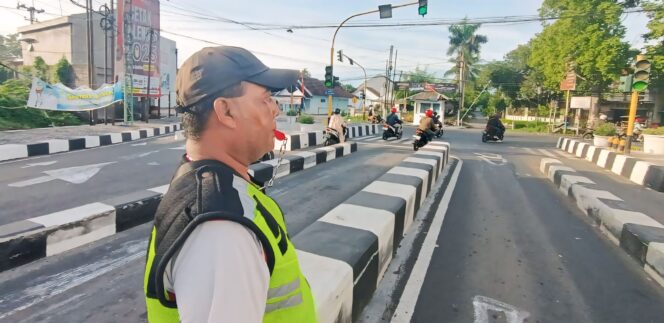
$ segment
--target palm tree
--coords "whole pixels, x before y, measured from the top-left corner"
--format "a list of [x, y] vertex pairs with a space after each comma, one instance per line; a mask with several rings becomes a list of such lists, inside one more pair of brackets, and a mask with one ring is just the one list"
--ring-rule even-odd
[[[457, 80], [459, 81], [460, 97], [459, 112], [463, 107], [465, 80], [474, 78], [472, 65], [479, 61], [480, 48], [482, 44], [487, 43], [488, 39], [485, 35], [479, 35], [475, 34], [481, 25], [479, 24], [468, 24], [465, 17], [463, 21], [460, 25], [452, 25], [448, 28], [450, 33], [449, 40], [450, 47], [448, 47], [447, 56], [457, 56], [450, 61], [456, 63], [455, 67], [451, 69], [457, 76]], [[449, 70], [447, 74], [451, 74]]]

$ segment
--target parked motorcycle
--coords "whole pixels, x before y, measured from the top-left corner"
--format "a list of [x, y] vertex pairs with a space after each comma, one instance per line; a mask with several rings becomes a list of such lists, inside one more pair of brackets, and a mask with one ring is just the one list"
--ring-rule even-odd
[[383, 127], [383, 134], [382, 136], [383, 140], [387, 140], [388, 138], [395, 137], [398, 139], [401, 139], [403, 132], [403, 128], [401, 124], [397, 123], [393, 126], [391, 126], [384, 122]]

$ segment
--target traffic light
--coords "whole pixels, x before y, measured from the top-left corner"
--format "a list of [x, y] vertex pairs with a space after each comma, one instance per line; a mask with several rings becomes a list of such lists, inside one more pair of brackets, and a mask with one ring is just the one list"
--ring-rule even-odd
[[428, 1], [426, 0], [419, 0], [418, 14], [422, 16], [425, 16], [427, 13], [427, 7]]
[[363, 91], [362, 90], [359, 94], [359, 98], [362, 99], [366, 98], [365, 97], [365, 92]]
[[632, 86], [633, 91], [641, 92], [647, 89], [650, 81], [650, 76], [651, 62], [647, 59], [645, 55], [637, 55], [636, 60], [634, 67], [634, 76]]
[[350, 65], [354, 65], [354, 63], [353, 59], [349, 58], [348, 57]]
[[327, 88], [333, 88], [334, 81], [333, 76], [333, 70], [332, 66], [326, 66], [325, 69], [325, 81], [324, 83]]
[[619, 91], [622, 92], [631, 92], [632, 90], [633, 76], [631, 75], [627, 75], [625, 76], [621, 76], [620, 79]]
[[338, 60], [339, 62], [343, 62], [343, 52], [344, 51], [340, 50], [337, 52], [338, 56]]
[[341, 86], [341, 84], [339, 80], [339, 77], [333, 77], [334, 84], [335, 88], [337, 86]]

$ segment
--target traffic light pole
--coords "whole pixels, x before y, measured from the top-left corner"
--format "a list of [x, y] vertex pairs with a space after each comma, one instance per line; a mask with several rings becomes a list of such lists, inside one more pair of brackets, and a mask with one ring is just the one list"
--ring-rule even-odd
[[345, 57], [351, 62], [351, 65], [356, 65], [362, 69], [364, 74], [364, 92], [362, 108], [363, 118], [364, 120], [366, 117], [365, 113], [366, 105], [366, 97], [367, 77], [366, 69], [355, 60], [344, 54], [341, 54]]
[[627, 134], [626, 138], [624, 154], [629, 155], [631, 151], [631, 145], [633, 134], [634, 126], [636, 115], [638, 103], [638, 91], [633, 90], [631, 95], [629, 115], [628, 121]]
[[[332, 40], [332, 44], [330, 50], [330, 66], [333, 67], [334, 61], [334, 48], [336, 36], [340, 28], [348, 21], [353, 18], [360, 16], [367, 15], [373, 13], [380, 12], [380, 10], [372, 10], [365, 12], [359, 13], [351, 16], [342, 21], [335, 31]], [[333, 102], [332, 95], [328, 95], [328, 117], [332, 116], [332, 110]], [[404, 7], [414, 5], [419, 5], [419, 1], [402, 5], [392, 6], [392, 9]]]

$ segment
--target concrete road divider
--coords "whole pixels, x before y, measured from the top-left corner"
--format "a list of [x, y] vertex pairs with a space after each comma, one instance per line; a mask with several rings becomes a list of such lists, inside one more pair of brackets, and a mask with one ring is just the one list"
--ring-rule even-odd
[[[168, 185], [161, 186], [110, 199], [81, 206], [0, 226], [0, 271], [11, 269], [41, 258], [57, 254], [112, 235], [153, 220], [156, 209], [163, 195], [168, 190]], [[281, 177], [351, 154], [357, 150], [357, 143], [344, 143], [303, 152], [293, 152], [287, 156], [277, 170], [277, 177]], [[249, 173], [259, 181], [263, 182], [271, 179], [277, 160], [264, 161], [250, 166]]]
[[664, 166], [660, 166], [615, 152], [608, 149], [594, 146], [587, 143], [568, 138], [560, 137], [557, 143], [557, 147], [562, 150], [593, 163], [616, 174], [627, 178], [636, 184], [644, 186], [660, 192], [664, 192]]
[[587, 214], [607, 237], [635, 259], [654, 280], [664, 287], [664, 225], [645, 214], [630, 210], [622, 199], [607, 191], [600, 190], [593, 181], [585, 177], [577, 175], [575, 170], [562, 164], [558, 159], [545, 158], [540, 161], [540, 171], [548, 177], [564, 195], [568, 196], [574, 200], [581, 211]]
[[180, 124], [169, 124], [153, 127], [119, 133], [112, 133], [90, 136], [84, 136], [68, 139], [56, 139], [30, 144], [8, 144], [0, 145], [0, 161], [30, 157], [91, 148], [126, 142], [157, 136], [166, 135], [175, 132], [182, 128]]
[[404, 234], [412, 224], [416, 213], [427, 196], [448, 160], [450, 147], [446, 142], [427, 146], [431, 149], [418, 151], [374, 181], [295, 236], [293, 242], [300, 252], [302, 268], [311, 286], [316, 303], [320, 322], [348, 322], [356, 320], [361, 311], [371, 298], [378, 284], [381, 280]]

